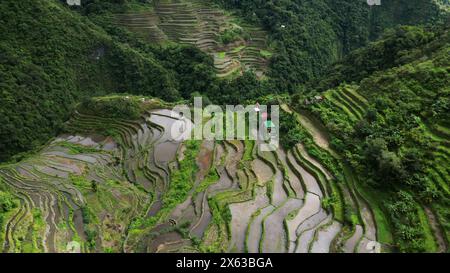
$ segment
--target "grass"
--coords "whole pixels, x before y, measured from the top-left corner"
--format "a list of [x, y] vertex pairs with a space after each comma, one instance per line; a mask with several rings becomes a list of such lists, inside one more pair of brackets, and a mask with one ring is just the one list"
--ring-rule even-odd
[[265, 58], [269, 58], [272, 57], [273, 53], [269, 51], [262, 49], [260, 51], [260, 55]]
[[42, 236], [45, 232], [46, 224], [42, 216], [42, 211], [38, 208], [33, 208], [32, 211], [33, 218], [32, 229], [32, 251], [30, 252], [38, 252], [42, 251], [41, 246]]
[[354, 112], [358, 114], [358, 116], [362, 118], [364, 115], [365, 110], [364, 110], [363, 106], [362, 106], [359, 104], [343, 90], [340, 90], [339, 95], [342, 99], [346, 101], [350, 107], [354, 110]]
[[134, 12], [138, 12], [153, 11], [154, 9], [152, 5], [139, 3], [135, 2], [129, 2], [131, 3], [126, 3], [126, 9], [129, 11]]
[[369, 203], [373, 213], [375, 219], [377, 231], [377, 240], [382, 243], [390, 245], [394, 244], [393, 243], [393, 238], [391, 230], [391, 226], [385, 214], [382, 209], [382, 200], [387, 200], [389, 196], [373, 189], [369, 189], [367, 186], [363, 186], [360, 182], [356, 187], [358, 187], [358, 190], [362, 197]]
[[253, 159], [253, 151], [255, 143], [255, 141], [253, 141], [245, 139], [244, 141], [244, 145], [245, 149], [243, 156], [243, 161], [252, 161]]
[[142, 219], [138, 219], [132, 224], [131, 229], [138, 229], [151, 227], [163, 219], [179, 204], [183, 202], [194, 185], [195, 179], [195, 175], [198, 169], [196, 158], [200, 149], [200, 142], [195, 140], [190, 140], [185, 143], [186, 147], [184, 159], [179, 162], [179, 168], [172, 173], [171, 178], [171, 182], [169, 188], [162, 198], [163, 208], [154, 216], [144, 220]]
[[200, 193], [204, 191], [211, 185], [217, 182], [220, 178], [217, 172], [216, 168], [212, 167], [209, 171], [208, 175], [205, 178], [196, 189], [195, 192], [196, 193]]
[[328, 181], [322, 171], [313, 164], [301, 156], [300, 152], [297, 149], [296, 153], [297, 157], [303, 167], [315, 178], [321, 187], [323, 191], [326, 189], [331, 190], [330, 195], [327, 199], [324, 199], [324, 205], [329, 205], [332, 209], [335, 219], [339, 221], [344, 222], [344, 214], [345, 216], [344, 207], [344, 201], [339, 188], [337, 185], [335, 180], [331, 181]]
[[362, 118], [362, 114], [357, 111], [346, 98], [342, 96], [341, 92], [338, 92], [336, 91], [332, 93], [332, 98], [336, 99], [335, 100], [335, 102], [337, 102], [345, 108], [344, 110], [353, 115], [356, 119], [360, 119]]
[[432, 252], [436, 252], [438, 248], [432, 230], [425, 212], [421, 206], [417, 204], [417, 211], [420, 224], [423, 229], [424, 235], [424, 243], [423, 247], [425, 248], [425, 251], [430, 253]]
[[65, 141], [57, 143], [59, 146], [64, 147], [69, 149], [69, 154], [75, 155], [78, 154], [84, 154], [97, 153], [101, 152], [101, 151], [95, 148], [85, 146], [78, 144], [73, 143]]
[[240, 46], [235, 48], [234, 48], [229, 52], [234, 53], [238, 53], [242, 51], [242, 50], [246, 48], [246, 46]]
[[439, 124], [435, 124], [435, 127], [437, 131], [444, 135], [449, 136], [450, 136], [450, 129], [444, 126]]
[[80, 189], [81, 191], [92, 190], [92, 182], [88, 181], [84, 176], [80, 176], [71, 174], [70, 177], [71, 182], [79, 189]]

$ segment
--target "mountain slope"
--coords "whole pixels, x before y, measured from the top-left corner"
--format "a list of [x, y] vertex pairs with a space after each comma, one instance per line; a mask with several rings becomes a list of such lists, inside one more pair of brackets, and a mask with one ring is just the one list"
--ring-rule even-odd
[[[178, 89], [183, 86], [183, 77], [177, 77], [179, 68], [185, 69], [181, 72], [191, 78], [201, 77], [201, 82], [208, 82], [208, 72], [212, 65], [207, 57], [194, 50], [181, 47], [175, 45], [163, 50], [141, 49], [126, 42], [120, 42], [116, 37], [109, 34], [86, 18], [70, 10], [59, 1], [2, 1], [0, 8], [2, 13], [0, 30], [2, 34], [0, 66], [1, 91], [0, 108], [1, 113], [0, 138], [0, 160], [5, 160], [14, 154], [34, 148], [55, 134], [71, 112], [73, 105], [84, 97], [119, 92], [126, 92], [158, 96], [168, 100], [176, 100], [182, 97]], [[176, 66], [182, 61], [187, 62], [182, 66]], [[158, 59], [158, 54], [164, 55], [164, 59]]]
[[393, 227], [396, 244], [401, 251], [442, 251], [448, 244], [448, 175], [449, 167], [448, 149], [449, 141], [448, 137], [450, 69], [449, 57], [450, 43], [448, 29], [433, 33], [421, 28], [401, 27], [383, 39], [355, 53], [344, 62], [337, 66], [338, 76], [330, 75], [333, 80], [354, 80], [354, 85], [342, 84], [323, 93], [325, 101], [316, 101], [299, 99], [297, 103], [298, 109], [307, 109], [323, 122], [332, 135], [331, 146], [354, 168], [364, 187], [370, 187], [370, 191], [386, 196], [382, 206], [389, 217]]

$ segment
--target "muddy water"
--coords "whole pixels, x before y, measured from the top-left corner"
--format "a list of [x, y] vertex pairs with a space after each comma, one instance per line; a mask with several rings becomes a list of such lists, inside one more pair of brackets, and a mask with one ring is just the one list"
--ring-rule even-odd
[[71, 135], [61, 135], [52, 142], [53, 143], [57, 143], [62, 141], [66, 141], [72, 143], [84, 146], [93, 147], [98, 147], [100, 142], [104, 140], [104, 137], [103, 137], [96, 135], [91, 136]]
[[339, 222], [333, 220], [332, 224], [319, 230], [316, 235], [317, 237], [316, 241], [312, 244], [311, 251], [309, 252], [314, 253], [327, 253], [330, 251], [330, 247], [333, 240], [340, 231], [342, 226]]
[[287, 155], [285, 151], [281, 149], [278, 149], [277, 152], [278, 156], [282, 163], [285, 167], [287, 171], [287, 173], [289, 177], [289, 183], [294, 192], [296, 196], [296, 197], [301, 199], [304, 198], [305, 194], [303, 188], [299, 179], [295, 173], [293, 171], [291, 167], [288, 163]]
[[143, 186], [143, 188], [147, 190], [151, 190], [152, 188], [152, 182], [148, 180], [146, 176], [142, 173], [144, 172], [135, 172], [135, 178], [134, 182], [138, 184]]
[[163, 116], [155, 115], [151, 115], [150, 117], [150, 121], [162, 127], [163, 127], [163, 131], [158, 141], [160, 143], [173, 140], [171, 134], [171, 129], [174, 124], [175, 124], [176, 120]]
[[179, 145], [178, 143], [170, 142], [165, 142], [156, 146], [154, 150], [155, 158], [158, 162], [165, 163], [167, 163], [175, 158]]
[[[163, 131], [162, 132], [156, 129], [151, 129], [151, 134], [153, 138], [152, 142], [155, 143], [153, 152], [154, 164], [156, 165], [154, 169], [164, 177], [167, 177], [169, 171], [168, 167], [168, 163], [174, 160], [179, 150], [182, 139], [176, 139], [181, 134], [189, 133], [192, 128], [192, 124], [189, 120], [185, 119], [183, 121], [184, 126], [181, 131], [179, 130], [172, 130], [173, 127], [177, 125], [180, 121], [170, 116], [173, 113], [169, 110], [164, 109], [152, 111], [148, 120], [162, 127]], [[146, 135], [146, 124], [144, 127], [144, 135]]]
[[309, 251], [309, 247], [312, 242], [313, 241], [316, 230], [320, 229], [320, 227], [326, 224], [332, 220], [332, 216], [328, 215], [327, 217], [322, 220], [319, 224], [310, 229], [308, 229], [302, 232], [298, 238], [297, 243], [297, 247], [295, 251], [297, 253], [308, 253]]
[[364, 236], [357, 247], [357, 252], [360, 253], [376, 253], [375, 241], [371, 240]]
[[275, 155], [271, 152], [259, 152], [258, 155], [263, 158], [267, 161], [272, 163], [276, 171], [274, 176], [273, 177], [273, 182], [272, 203], [274, 206], [278, 206], [282, 204], [287, 198], [287, 194], [284, 188], [283, 183], [284, 185], [284, 180], [283, 173], [278, 169], [277, 165], [277, 161]]
[[343, 247], [344, 252], [347, 253], [351, 253], [355, 252], [355, 249], [357, 245], [363, 234], [363, 229], [361, 225], [356, 225], [355, 228], [355, 230], [353, 234], [345, 243]]
[[50, 151], [52, 152], [47, 152], [43, 154], [46, 155], [53, 155], [76, 160], [83, 161], [89, 163], [94, 164], [98, 161], [97, 160], [94, 156], [84, 155], [79, 155], [81, 154], [76, 155], [72, 155], [67, 153], [68, 152], [54, 151]]
[[291, 153], [290, 154], [289, 152], [288, 157], [293, 166], [300, 174], [304, 184], [305, 184], [306, 189], [305, 190], [307, 191], [315, 194], [322, 198], [323, 196], [322, 192], [319, 185], [314, 177], [310, 174], [302, 167], [297, 163], [294, 157]]
[[202, 197], [202, 207], [200, 217], [196, 224], [192, 227], [191, 232], [193, 234], [199, 238], [202, 238], [206, 229], [211, 221], [212, 216], [207, 199], [207, 194], [203, 194]]
[[262, 227], [264, 218], [272, 212], [275, 208], [274, 206], [270, 205], [260, 210], [259, 216], [256, 216], [250, 224], [249, 227], [248, 231], [247, 244], [248, 252], [251, 253], [257, 253], [261, 252], [259, 250], [260, 242], [262, 235]]
[[289, 198], [283, 205], [278, 208], [264, 220], [264, 236], [262, 244], [262, 252], [278, 253], [282, 253], [287, 251], [288, 246], [286, 244], [286, 236], [284, 227], [283, 222], [290, 212], [301, 207], [303, 203], [301, 200], [297, 199]]
[[153, 239], [146, 250], [151, 253], [160, 252], [163, 248], [164, 250], [165, 245], [168, 244], [175, 242], [182, 241], [183, 239], [181, 235], [179, 233], [175, 232], [168, 232], [170, 233], [163, 234]]
[[297, 227], [296, 232], [297, 236], [301, 235], [303, 232], [308, 230], [313, 229], [322, 223], [329, 216], [325, 210], [321, 208], [319, 212], [308, 218]]
[[64, 178], [68, 178], [69, 174], [66, 172], [55, 169], [50, 167], [44, 166], [35, 166], [35, 169], [40, 172], [47, 175], [55, 177]]
[[321, 203], [320, 199], [317, 195], [307, 192], [305, 198], [303, 206], [300, 209], [295, 217], [291, 220], [286, 221], [288, 229], [289, 235], [289, 239], [294, 242], [297, 238], [297, 228], [308, 218], [318, 213], [321, 209]]
[[266, 194], [265, 188], [257, 187], [255, 195], [256, 193], [255, 199], [247, 202], [231, 204], [229, 207], [232, 215], [231, 226], [232, 239], [230, 245], [230, 249], [241, 253], [244, 252], [244, 245], [246, 234], [252, 215], [259, 209], [266, 207], [269, 203], [269, 199]]
[[21, 175], [28, 178], [33, 179], [39, 179], [39, 177], [30, 171], [31, 169], [32, 171], [33, 167], [27, 164], [22, 164], [22, 165], [15, 168], [16, 171]]
[[157, 115], [160, 115], [176, 119], [178, 119], [182, 117], [178, 114], [180, 113], [173, 112], [172, 110], [166, 109], [157, 109], [159, 110], [154, 110], [150, 112]]
[[162, 201], [158, 200], [153, 203], [148, 211], [147, 216], [150, 217], [155, 216], [157, 213], [162, 207]]
[[83, 171], [81, 167], [75, 162], [71, 160], [66, 159], [57, 157], [51, 157], [49, 158], [45, 158], [46, 162], [55, 167], [67, 172], [74, 173], [80, 175]]
[[140, 128], [141, 128], [138, 132], [138, 139], [139, 143], [143, 148], [150, 143], [153, 136], [152, 132], [152, 128], [150, 128], [146, 122], [142, 122], [144, 123], [140, 123]]
[[231, 189], [233, 186], [233, 182], [232, 180], [224, 168], [218, 168], [219, 174], [220, 177], [218, 182], [209, 187], [209, 195], [212, 196], [216, 193], [222, 191], [229, 189]]
[[295, 252], [297, 248], [303, 241], [305, 237], [303, 234], [304, 232], [307, 233], [307, 238], [310, 234], [306, 232], [309, 230], [313, 230], [317, 226], [328, 217], [327, 213], [322, 209], [320, 211], [307, 219], [302, 223], [300, 225], [297, 229], [295, 241], [292, 241], [292, 237], [291, 240], [291, 244], [292, 248], [289, 249], [289, 252]]
[[46, 210], [48, 214], [45, 220], [48, 225], [47, 226], [46, 241], [48, 248], [49, 252], [56, 252], [55, 243], [55, 235], [57, 228], [55, 222], [56, 224], [56, 216], [57, 218], [55, 211], [55, 200], [48, 195], [45, 199], [46, 207], [50, 209]]
[[85, 146], [89, 146], [96, 147], [100, 145], [97, 142], [93, 141], [93, 139], [89, 137], [87, 137], [83, 139], [82, 138], [79, 142], [78, 140], [78, 144]]
[[191, 241], [188, 239], [183, 239], [183, 240], [168, 242], [159, 246], [156, 252], [157, 253], [181, 253], [185, 252], [184, 248], [191, 246]]
[[[193, 124], [190, 120], [186, 118], [182, 118], [177, 114], [169, 110], [165, 109], [160, 109], [162, 110], [157, 110], [151, 111], [151, 115], [149, 119], [150, 121], [163, 127], [164, 128], [164, 132], [159, 142], [170, 141], [175, 141], [179, 142], [186, 138], [190, 133], [193, 128]], [[176, 117], [171, 117], [172, 112]]]
[[102, 149], [106, 151], [112, 151], [117, 149], [118, 147], [117, 148], [117, 143], [110, 138], [108, 138], [104, 143]]
[[271, 168], [265, 163], [261, 160], [260, 159], [256, 159], [251, 163], [252, 167], [252, 168], [256, 175], [259, 183], [260, 185], [264, 185], [271, 179], [274, 174]]
[[280, 170], [277, 169], [277, 171], [274, 178], [274, 182], [272, 199], [272, 203], [274, 206], [278, 206], [282, 204], [287, 197], [287, 194], [283, 186], [284, 182], [284, 178], [283, 175]]

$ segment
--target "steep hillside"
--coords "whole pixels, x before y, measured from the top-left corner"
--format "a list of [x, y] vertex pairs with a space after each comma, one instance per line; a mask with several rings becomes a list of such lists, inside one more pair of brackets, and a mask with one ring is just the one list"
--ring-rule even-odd
[[146, 10], [129, 11], [124, 13], [115, 15], [118, 24], [138, 33], [152, 43], [162, 43], [169, 41], [196, 46], [205, 52], [213, 56], [217, 75], [222, 78], [232, 75], [240, 75], [243, 71], [251, 69], [256, 73], [258, 77], [262, 77], [266, 69], [268, 58], [272, 55], [267, 49], [267, 33], [258, 27], [243, 24], [240, 19], [226, 14], [221, 10], [211, 5], [209, 1], [197, 0], [190, 1], [157, 1]]
[[343, 156], [343, 160], [355, 170], [355, 174], [362, 182], [361, 187], [370, 189], [373, 203], [379, 202], [383, 212], [390, 217], [389, 221], [394, 231], [395, 245], [402, 251], [444, 251], [448, 245], [449, 165], [448, 150], [449, 140], [448, 136], [450, 69], [449, 56], [450, 43], [448, 29], [437, 33], [429, 32], [421, 28], [399, 28], [384, 39], [360, 51], [355, 52], [346, 62], [341, 63], [336, 71], [355, 81], [354, 85], [342, 84], [323, 93], [323, 100], [296, 98], [297, 109], [307, 110], [322, 121], [332, 136], [331, 148]]
[[[170, 130], [181, 118], [165, 108], [171, 106], [155, 99], [130, 96], [110, 96], [89, 100], [80, 105], [66, 127], [66, 133], [54, 139], [39, 153], [19, 163], [0, 167], [1, 191], [1, 241], [4, 252], [199, 252], [373, 252], [372, 246], [377, 239], [377, 229], [369, 207], [360, 199], [343, 200], [344, 195], [353, 193], [352, 185], [338, 183], [342, 178], [328, 165], [324, 165], [309, 149], [319, 149], [310, 141], [307, 146], [299, 145], [271, 152], [261, 152], [258, 148], [259, 141], [175, 141], [170, 138]], [[191, 130], [190, 120], [184, 125], [180, 135]], [[358, 207], [368, 210], [359, 214]], [[286, 118], [293, 120], [288, 113], [283, 113]], [[134, 116], [133, 120], [122, 118]], [[305, 132], [305, 139], [311, 137]]]
[[379, 37], [387, 28], [402, 24], [408, 25], [425, 24], [439, 25], [445, 23], [448, 13], [444, 12], [442, 6], [446, 6], [448, 11], [448, 2], [429, 0], [386, 0], [379, 6], [368, 6], [367, 1], [331, 0], [324, 0], [262, 1], [244, 0], [240, 1], [228, 0], [214, 0], [224, 6], [239, 13], [252, 22], [262, 24], [269, 33], [272, 40], [276, 41], [274, 50], [277, 54], [272, 58], [268, 75], [271, 77], [276, 88], [285, 91], [294, 92], [304, 83], [324, 74], [327, 66], [337, 61], [350, 52], [365, 45], [370, 41]]
[[204, 54], [194, 48], [181, 46], [174, 44], [163, 49], [139, 46], [138, 41], [131, 43], [132, 36], [108, 34], [104, 29], [87, 18], [68, 8], [65, 4], [55, 0], [48, 1], [25, 0], [27, 1], [2, 1], [0, 5], [2, 38], [0, 42], [0, 80], [1, 84], [0, 101], [0, 162], [9, 159], [12, 155], [32, 149], [46, 141], [58, 131], [71, 112], [74, 104], [85, 97], [120, 92], [157, 96], [169, 101], [190, 97], [190, 93], [203, 90], [208, 86], [215, 85], [212, 61]]

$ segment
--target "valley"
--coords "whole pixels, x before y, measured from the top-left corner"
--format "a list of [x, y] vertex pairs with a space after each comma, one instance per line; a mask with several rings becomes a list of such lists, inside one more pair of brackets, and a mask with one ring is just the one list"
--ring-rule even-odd
[[[0, 168], [0, 176], [5, 186], [16, 194], [16, 208], [11, 211], [11, 218], [5, 222], [5, 238], [2, 249], [7, 252], [34, 251], [66, 252], [69, 243], [75, 241], [81, 245], [80, 251], [87, 252], [97, 251], [154, 252], [212, 251], [239, 252], [372, 252], [369, 247], [377, 238], [375, 222], [371, 210], [362, 198], [353, 200], [357, 206], [362, 206], [366, 212], [358, 216], [362, 221], [351, 230], [343, 227], [341, 212], [323, 208], [324, 198], [329, 198], [334, 194], [345, 194], [334, 187], [335, 179], [325, 167], [301, 146], [285, 151], [259, 152], [257, 143], [250, 141], [225, 141], [217, 142], [188, 140], [180, 143], [168, 139], [168, 131], [175, 120], [169, 110], [163, 110], [163, 106], [146, 99], [151, 107], [137, 120], [109, 119], [77, 112], [68, 124], [68, 132], [54, 140], [38, 154], [20, 163]], [[186, 186], [176, 184], [177, 175], [183, 175]], [[193, 173], [185, 169], [194, 164], [199, 171]], [[106, 122], [108, 135], [103, 130]], [[27, 230], [33, 230], [31, 238]], [[342, 187], [345, 192], [352, 190]]]

